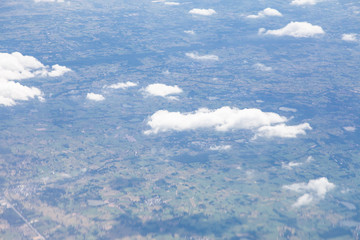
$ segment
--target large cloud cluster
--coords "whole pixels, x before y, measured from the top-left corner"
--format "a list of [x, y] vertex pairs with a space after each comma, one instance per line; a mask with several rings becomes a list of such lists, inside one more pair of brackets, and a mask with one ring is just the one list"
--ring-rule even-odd
[[156, 134], [160, 132], [173, 131], [182, 131], [199, 129], [204, 128], [208, 128], [223, 132], [232, 130], [243, 129], [255, 131], [255, 137], [278, 137], [293, 138], [298, 136], [296, 135], [306, 134], [305, 129], [311, 129], [310, 125], [306, 123], [294, 126], [288, 126], [284, 123], [289, 120], [285, 117], [272, 112], [264, 112], [259, 109], [252, 108], [250, 109], [244, 109], [232, 108], [227, 106], [215, 110], [211, 110], [204, 108], [198, 110], [190, 113], [170, 112], [165, 110], [161, 110], [154, 113], [149, 119], [147, 124], [152, 128], [149, 130], [145, 131], [145, 134]]
[[324, 30], [320, 26], [316, 25], [312, 25], [311, 23], [305, 22], [291, 22], [282, 28], [274, 30], [270, 30], [260, 29], [259, 32], [261, 34], [279, 36], [289, 36], [299, 38], [307, 38], [325, 34]]
[[324, 177], [320, 178], [311, 180], [307, 183], [297, 183], [283, 186], [284, 189], [301, 193], [305, 193], [302, 196], [297, 199], [296, 203], [293, 204], [294, 207], [300, 207], [309, 204], [315, 200], [317, 200], [324, 199], [328, 191], [329, 191], [335, 188], [334, 184], [328, 181], [327, 177]]
[[35, 58], [31, 56], [25, 56], [18, 52], [10, 53], [0, 53], [0, 105], [11, 106], [15, 105], [19, 100], [28, 100], [37, 97], [41, 100], [42, 98], [42, 92], [37, 88], [24, 86], [15, 80], [21, 80], [36, 77], [55, 77], [60, 76], [67, 72], [71, 71], [69, 68], [55, 64], [51, 68], [42, 64], [42, 63]]

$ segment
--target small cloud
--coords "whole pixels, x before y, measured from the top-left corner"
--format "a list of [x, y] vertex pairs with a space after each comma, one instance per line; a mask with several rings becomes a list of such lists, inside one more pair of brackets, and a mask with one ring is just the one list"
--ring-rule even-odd
[[130, 87], [134, 87], [138, 85], [139, 84], [132, 82], [128, 81], [125, 83], [122, 82], [114, 84], [107, 86], [104, 87], [115, 89], [125, 89]]
[[176, 6], [181, 4], [177, 2], [164, 2], [165, 5]]
[[315, 160], [314, 159], [312, 156], [310, 156], [306, 159], [306, 163], [309, 163]]
[[299, 162], [294, 162], [292, 161], [290, 162], [286, 164], [287, 163], [282, 163], [282, 168], [290, 170], [292, 170], [293, 167], [297, 167], [303, 165], [303, 163]]
[[263, 112], [259, 109], [242, 109], [226, 107], [224, 107], [214, 110], [210, 110], [206, 108], [202, 108], [194, 112], [189, 113], [171, 112], [164, 110], [160, 110], [154, 113], [149, 119], [147, 124], [152, 128], [149, 130], [145, 131], [145, 134], [156, 134], [160, 132], [175, 131], [183, 131], [201, 129], [207, 128], [222, 132], [241, 129], [254, 131], [256, 133], [255, 137], [275, 137], [294, 138], [301, 134], [306, 134], [305, 129], [311, 129], [310, 125], [307, 123], [295, 126], [288, 126], [284, 124], [289, 119], [272, 112]]
[[247, 18], [255, 19], [258, 18], [262, 18], [268, 16], [276, 16], [281, 17], [282, 15], [278, 10], [270, 8], [267, 8], [263, 10], [258, 12], [258, 14], [254, 15], [248, 15]]
[[309, 24], [311, 23], [305, 22], [291, 22], [284, 27], [280, 29], [274, 30], [268, 30], [262, 29], [264, 28], [259, 29], [259, 34], [271, 35], [278, 36], [289, 36], [299, 38], [305, 38], [314, 37], [318, 35], [322, 35], [326, 33], [324, 31], [320, 26]]
[[186, 53], [185, 55], [190, 58], [195, 60], [206, 61], [218, 61], [219, 59], [220, 58], [216, 55], [200, 55], [196, 52], [191, 52], [193, 53]]
[[297, 112], [297, 109], [285, 107], [279, 107], [279, 110], [282, 111], [289, 112], [293, 112], [293, 113]]
[[55, 2], [62, 3], [65, 1], [63, 0], [35, 0], [33, 1], [37, 3], [40, 2]]
[[269, 72], [267, 71], [272, 71], [272, 67], [269, 67], [261, 63], [257, 63], [255, 64], [254, 65], [255, 69], [256, 69], [260, 71]]
[[312, 162], [314, 160], [312, 156], [310, 156], [304, 161], [306, 162], [296, 162], [290, 161], [292, 162], [286, 163], [282, 162], [282, 168], [286, 169], [291, 170], [295, 167], [298, 167], [304, 165], [304, 164]]
[[284, 185], [283, 188], [287, 190], [288, 190], [296, 192], [303, 193], [305, 194], [303, 195], [296, 200], [298, 201], [292, 205], [295, 207], [299, 207], [310, 204], [313, 200], [318, 199], [316, 200], [324, 199], [328, 191], [329, 191], [335, 188], [334, 184], [328, 181], [327, 177], [323, 177], [321, 178], [310, 180], [307, 184], [305, 183], [297, 183], [289, 185]]
[[209, 150], [214, 151], [224, 151], [229, 150], [233, 147], [230, 145], [220, 145], [218, 146], [211, 146], [209, 149]]
[[356, 131], [356, 127], [352, 126], [345, 126], [347, 127], [343, 127], [345, 131], [351, 132], [355, 132]]
[[273, 126], [264, 126], [258, 129], [255, 138], [261, 136], [259, 137], [273, 138], [271, 137], [291, 138], [295, 138], [299, 135], [306, 135], [306, 131], [304, 130], [312, 130], [311, 126], [307, 123], [291, 126], [288, 126], [284, 124], [280, 124]]
[[52, 70], [47, 74], [51, 77], [56, 77], [61, 76], [67, 72], [71, 71], [72, 70], [64, 66], [61, 66], [57, 64], [56, 64], [52, 66]]
[[296, 6], [305, 5], [314, 5], [318, 3], [325, 1], [323, 0], [294, 0], [289, 4], [294, 5], [298, 5]]
[[87, 98], [88, 100], [95, 101], [101, 101], [105, 100], [104, 96], [103, 96], [100, 94], [91, 93], [87, 93], [86, 99]]
[[356, 42], [360, 39], [358, 39], [358, 34], [352, 33], [348, 34], [343, 34], [342, 36], [342, 40], [345, 41], [352, 42]]
[[191, 35], [195, 35], [195, 32], [192, 30], [186, 30], [183, 32]]
[[191, 10], [190, 9], [189, 13], [195, 15], [212, 16], [210, 15], [216, 14], [216, 11], [212, 9], [201, 9], [195, 8]]
[[310, 194], [307, 193], [303, 195], [297, 199], [297, 200], [293, 205], [293, 207], [300, 207], [305, 205], [309, 205], [314, 199], [314, 197]]
[[[157, 84], [151, 84], [147, 86], [144, 90], [147, 94], [154, 96], [167, 97], [169, 97], [169, 95], [179, 94], [183, 92], [183, 90], [176, 85], [174, 86], [170, 86], [163, 84], [155, 83]], [[170, 99], [176, 99], [175, 97], [171, 97], [170, 95]]]

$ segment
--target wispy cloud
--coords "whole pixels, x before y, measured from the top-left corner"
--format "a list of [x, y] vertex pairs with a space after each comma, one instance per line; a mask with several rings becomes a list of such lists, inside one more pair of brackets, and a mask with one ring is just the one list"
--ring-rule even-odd
[[278, 10], [270, 8], [267, 8], [263, 10], [258, 12], [256, 15], [248, 15], [247, 18], [254, 19], [259, 18], [263, 18], [267, 16], [276, 16], [281, 17], [282, 15]]
[[218, 61], [219, 59], [220, 58], [216, 55], [200, 55], [196, 52], [192, 52], [190, 53], [186, 53], [185, 55], [190, 58], [195, 60], [206, 61]]
[[326, 1], [324, 0], [294, 0], [289, 4], [294, 5], [299, 5], [297, 6], [304, 5], [314, 5], [321, 2]]
[[177, 2], [164, 2], [165, 5], [176, 6], [181, 4]]
[[195, 35], [195, 32], [192, 30], [186, 30], [183, 32], [191, 35]]
[[257, 63], [253, 65], [255, 69], [259, 70], [260, 71], [269, 72], [267, 71], [272, 71], [272, 67], [267, 66], [261, 63]]
[[291, 22], [282, 28], [274, 30], [268, 30], [262, 29], [264, 28], [259, 29], [259, 34], [271, 35], [276, 36], [289, 36], [299, 38], [307, 38], [325, 34], [324, 30], [320, 26], [316, 25], [312, 25], [311, 23], [305, 22]]
[[189, 13], [195, 15], [212, 16], [210, 15], [216, 14], [216, 11], [213, 9], [203, 9], [195, 8], [191, 10], [190, 9]]
[[33, 1], [37, 3], [40, 2], [55, 2], [62, 3], [65, 1], [63, 0], [35, 0]]
[[125, 89], [130, 87], [134, 87], [138, 85], [138, 84], [133, 82], [127, 81], [126, 83], [122, 82], [114, 84], [108, 86], [104, 86], [107, 88], [118, 89]]

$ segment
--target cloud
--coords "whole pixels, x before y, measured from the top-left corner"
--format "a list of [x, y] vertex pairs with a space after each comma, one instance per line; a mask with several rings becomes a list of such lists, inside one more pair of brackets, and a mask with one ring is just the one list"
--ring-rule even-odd
[[261, 71], [266, 71], [264, 72], [268, 71], [272, 71], [272, 67], [269, 67], [261, 63], [257, 63], [253, 65], [255, 66], [254, 67], [258, 70]]
[[212, 9], [201, 9], [195, 8], [189, 11], [190, 15], [191, 14], [197, 15], [210, 16], [217, 13], [216, 12], [216, 11]]
[[[189, 113], [171, 112], [164, 110], [159, 110], [149, 117], [147, 124], [152, 128], [149, 130], [145, 131], [145, 134], [156, 134], [160, 132], [175, 131], [184, 131], [208, 128], [223, 132], [240, 129], [255, 131], [257, 137], [296, 137], [300, 132], [294, 132], [294, 128], [302, 128], [298, 126], [286, 126], [284, 123], [289, 120], [285, 117], [272, 112], [263, 112], [259, 109], [252, 108], [250, 109], [244, 109], [232, 108], [227, 106], [214, 110], [210, 110], [206, 108], [202, 108], [194, 112]], [[267, 127], [275, 127], [280, 125], [283, 131], [270, 131], [262, 130]], [[310, 127], [309, 123], [305, 123], [306, 126]], [[305, 134], [304, 128], [302, 133]]]
[[87, 93], [86, 99], [87, 98], [88, 100], [97, 101], [101, 101], [105, 100], [104, 96], [103, 96], [100, 94], [91, 93]]
[[283, 162], [282, 164], [282, 168], [290, 170], [292, 170], [293, 167], [297, 167], [303, 165], [303, 163], [299, 162], [294, 162], [292, 161], [288, 163], [287, 164]]
[[192, 30], [186, 30], [183, 32], [191, 35], [195, 35], [195, 32]]
[[352, 126], [345, 126], [347, 127], [343, 127], [345, 131], [351, 132], [355, 132], [356, 131], [356, 127]]
[[267, 8], [263, 10], [258, 12], [258, 14], [254, 15], [248, 15], [247, 18], [255, 19], [258, 18], [262, 18], [268, 16], [277, 16], [281, 17], [282, 15], [278, 10], [270, 8]]
[[72, 70], [64, 66], [61, 66], [57, 64], [56, 64], [52, 66], [52, 70], [46, 74], [48, 74], [48, 76], [52, 77], [56, 77], [61, 76], [65, 73], [70, 71]]
[[12, 106], [16, 104], [16, 101], [21, 100], [27, 100], [42, 96], [42, 92], [37, 88], [24, 86], [17, 82], [11, 81], [9, 81], [5, 79], [0, 80], [0, 104], [7, 106]]
[[357, 36], [358, 38], [358, 34], [352, 33], [348, 34], [343, 34], [342, 36], [342, 40], [345, 41], [352, 42], [356, 42], [358, 41]]
[[0, 53], [0, 77], [9, 80], [18, 80], [36, 77], [47, 77], [45, 76], [55, 77], [60, 76], [67, 72], [72, 71], [69, 68], [56, 64], [49, 68], [49, 66], [45, 66], [39, 61], [35, 58], [31, 56], [25, 56], [18, 52], [10, 53]]
[[230, 145], [220, 145], [218, 146], [211, 146], [209, 149], [209, 150], [214, 151], [224, 151], [229, 150], [233, 147]]
[[32, 99], [37, 97], [39, 100], [43, 100], [42, 96], [43, 94], [38, 88], [25, 86], [15, 81], [20, 80], [37, 77], [56, 77], [62, 75], [72, 70], [68, 68], [57, 64], [56, 64], [51, 67], [43, 65], [42, 63], [35, 58], [31, 56], [25, 56], [18, 52], [10, 53], [0, 53], [0, 105], [8, 106], [12, 106], [16, 104], [19, 100], [25, 101], [26, 100]]
[[325, 0], [294, 0], [289, 4], [294, 5], [299, 5], [297, 6], [304, 5], [314, 5], [320, 2], [322, 2]]
[[265, 137], [269, 138], [273, 137], [290, 138], [295, 138], [299, 135], [306, 135], [306, 131], [304, 130], [312, 130], [311, 126], [307, 123], [291, 126], [288, 126], [284, 124], [280, 124], [273, 126], [264, 126], [259, 128], [256, 133], [255, 138], [258, 137]]
[[[147, 86], [144, 90], [147, 94], [154, 96], [168, 97], [170, 95], [179, 94], [183, 92], [183, 90], [176, 85], [174, 86], [170, 86], [163, 84], [155, 83], [157, 84], [151, 84]], [[170, 97], [170, 99], [175, 99], [174, 97]]]
[[328, 180], [326, 177], [310, 180], [307, 184], [305, 183], [297, 183], [289, 185], [284, 185], [283, 188], [287, 190], [293, 191], [295, 192], [304, 193], [304, 195], [303, 195], [297, 199], [297, 202], [293, 204], [294, 207], [298, 207], [310, 204], [313, 200], [318, 199], [324, 199], [328, 191], [329, 191], [335, 188], [334, 184], [328, 181]]
[[55, 2], [62, 3], [65, 1], [63, 0], [34, 0], [34, 2]]
[[130, 87], [134, 87], [138, 85], [139, 84], [132, 82], [128, 81], [125, 83], [122, 82], [114, 84], [107, 86], [104, 87], [115, 89], [125, 89]]
[[266, 30], [262, 28], [259, 29], [259, 34], [271, 35], [278, 36], [290, 36], [298, 38], [303, 38], [316, 37], [314, 36], [325, 34], [324, 30], [319, 26], [310, 24], [311, 23], [305, 22], [291, 22], [284, 27], [280, 29], [274, 30]]
[[218, 61], [219, 59], [220, 58], [216, 55], [200, 55], [196, 52], [191, 52], [193, 53], [187, 53], [185, 54], [186, 56], [195, 60], [206, 61]]
[[174, 6], [180, 5], [180, 3], [176, 2], [164, 2], [165, 5], [169, 5]]
[[295, 112], [293, 113], [297, 112], [297, 109], [285, 107], [279, 107], [280, 112], [281, 111], [290, 112]]

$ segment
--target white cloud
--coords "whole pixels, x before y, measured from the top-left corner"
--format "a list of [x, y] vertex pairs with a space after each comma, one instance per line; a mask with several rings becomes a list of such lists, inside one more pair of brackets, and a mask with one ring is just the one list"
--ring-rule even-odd
[[35, 58], [31, 56], [25, 56], [18, 52], [10, 53], [0, 53], [0, 83], [1, 81], [0, 90], [0, 105], [11, 106], [15, 105], [18, 100], [27, 100], [32, 99], [36, 97], [40, 100], [43, 101], [42, 92], [38, 88], [25, 86], [15, 81], [20, 80], [36, 77], [55, 77], [60, 76], [67, 72], [72, 71], [68, 68], [55, 64], [51, 68], [42, 64], [42, 63]]
[[38, 88], [24, 86], [17, 82], [11, 81], [9, 81], [5, 79], [0, 80], [0, 104], [7, 106], [12, 106], [16, 104], [16, 101], [21, 100], [27, 100], [32, 99], [36, 97], [41, 97], [42, 93]]
[[192, 30], [186, 30], [183, 32], [191, 35], [195, 35], [195, 32]]
[[264, 28], [259, 29], [259, 34], [271, 35], [278, 36], [290, 36], [298, 38], [303, 37], [303, 38], [314, 37], [318, 35], [320, 35], [325, 34], [324, 30], [319, 26], [317, 25], [313, 25], [307, 22], [291, 22], [284, 27], [280, 29], [274, 30], [268, 30], [262, 29]]
[[279, 107], [280, 112], [281, 111], [290, 112], [295, 112], [293, 113], [297, 112], [297, 109], [285, 107]]
[[282, 164], [282, 168], [290, 170], [294, 167], [297, 167], [303, 165], [303, 163], [299, 162], [294, 162], [292, 161], [288, 163], [287, 164], [283, 162]]
[[187, 53], [185, 54], [186, 56], [195, 60], [206, 61], [218, 61], [219, 59], [220, 58], [216, 55], [200, 55], [196, 52], [191, 52], [193, 53]]
[[104, 96], [103, 96], [100, 94], [91, 93], [87, 93], [86, 99], [87, 98], [88, 100], [97, 101], [103, 101], [105, 99]]
[[311, 126], [307, 123], [291, 126], [288, 126], [284, 124], [280, 124], [273, 126], [263, 126], [258, 129], [255, 138], [258, 137], [265, 137], [269, 138], [274, 137], [291, 138], [295, 138], [299, 135], [306, 135], [306, 131], [304, 130], [312, 130]]
[[56, 64], [52, 66], [52, 70], [46, 74], [48, 74], [48, 76], [52, 77], [56, 77], [61, 76], [65, 73], [70, 71], [72, 70], [64, 66], [61, 66], [57, 64]]
[[191, 10], [190, 9], [189, 13], [192, 14], [198, 15], [209, 16], [217, 13], [216, 12], [216, 11], [212, 9], [201, 9], [195, 8]]
[[349, 132], [355, 132], [356, 131], [356, 127], [352, 126], [347, 126], [342, 128], [345, 128], [343, 129]]
[[303, 206], [308, 205], [314, 200], [314, 198], [311, 194], [305, 193], [305, 194], [298, 198], [296, 202], [292, 205], [295, 207], [299, 207]]
[[115, 89], [125, 89], [130, 87], [134, 87], [138, 85], [139, 84], [132, 82], [128, 81], [125, 83], [122, 82], [114, 84], [107, 86], [104, 87]]
[[297, 183], [289, 185], [284, 185], [283, 188], [288, 190], [297, 192], [301, 193], [305, 193], [305, 194], [298, 198], [297, 202], [292, 206], [296, 207], [300, 207], [301, 206], [310, 204], [314, 199], [324, 199], [328, 191], [329, 191], [335, 188], [334, 184], [328, 181], [327, 177], [323, 177], [321, 178], [310, 180], [307, 184], [305, 183]]
[[229, 150], [233, 147], [230, 145], [220, 145], [218, 146], [211, 146], [209, 149], [209, 150], [214, 151], [224, 151]]
[[[206, 108], [202, 108], [194, 112], [189, 113], [169, 112], [166, 110], [160, 110], [154, 113], [149, 119], [147, 124], [152, 128], [149, 130], [145, 131], [145, 134], [156, 134], [160, 132], [173, 131], [182, 131], [208, 128], [223, 132], [232, 130], [243, 129], [251, 130], [256, 133], [255, 137], [283, 137], [287, 138], [291, 137], [295, 137], [299, 134], [305, 134], [305, 129], [302, 129], [303, 132], [295, 132], [294, 129], [302, 128], [299, 126], [286, 126], [284, 123], [289, 120], [285, 117], [272, 112], [263, 112], [259, 109], [242, 109], [227, 107], [228, 106], [214, 110], [210, 110]], [[266, 127], [275, 127], [281, 125], [281, 131], [265, 131]], [[302, 124], [311, 128], [308, 123]], [[272, 125], [277, 124], [279, 125], [272, 126]]]
[[65, 1], [63, 0], [34, 0], [34, 2], [55, 2], [62, 3]]
[[176, 2], [164, 2], [165, 5], [169, 5], [174, 6], [180, 5], [180, 3]]
[[263, 10], [258, 12], [258, 14], [254, 15], [248, 15], [247, 18], [255, 19], [258, 18], [262, 18], [268, 16], [277, 16], [281, 17], [282, 15], [278, 10], [270, 8], [267, 8]]
[[47, 66], [45, 66], [39, 61], [35, 58], [31, 56], [25, 56], [18, 52], [10, 53], [0, 53], [0, 77], [9, 80], [18, 80], [36, 77], [47, 77], [45, 76], [55, 77], [60, 76], [67, 72], [71, 71], [71, 69], [57, 64], [53, 65], [51, 69]]
[[304, 5], [314, 5], [320, 2], [322, 2], [325, 0], [294, 0], [289, 4], [294, 5], [299, 5], [297, 6]]
[[272, 67], [269, 67], [261, 63], [257, 63], [253, 65], [255, 66], [254, 67], [258, 70], [261, 71], [266, 71], [264, 72], [268, 71], [272, 71]]
[[358, 34], [352, 33], [348, 34], [344, 34], [342, 35], [342, 39], [343, 41], [354, 42], [358, 41], [357, 36], [358, 38]]
[[[176, 85], [174, 86], [170, 86], [163, 84], [155, 83], [157, 84], [151, 84], [149, 85], [144, 89], [147, 94], [155, 96], [167, 97], [170, 95], [179, 94], [183, 92], [183, 90]], [[170, 98], [173, 99], [174, 99], [174, 97]]]

